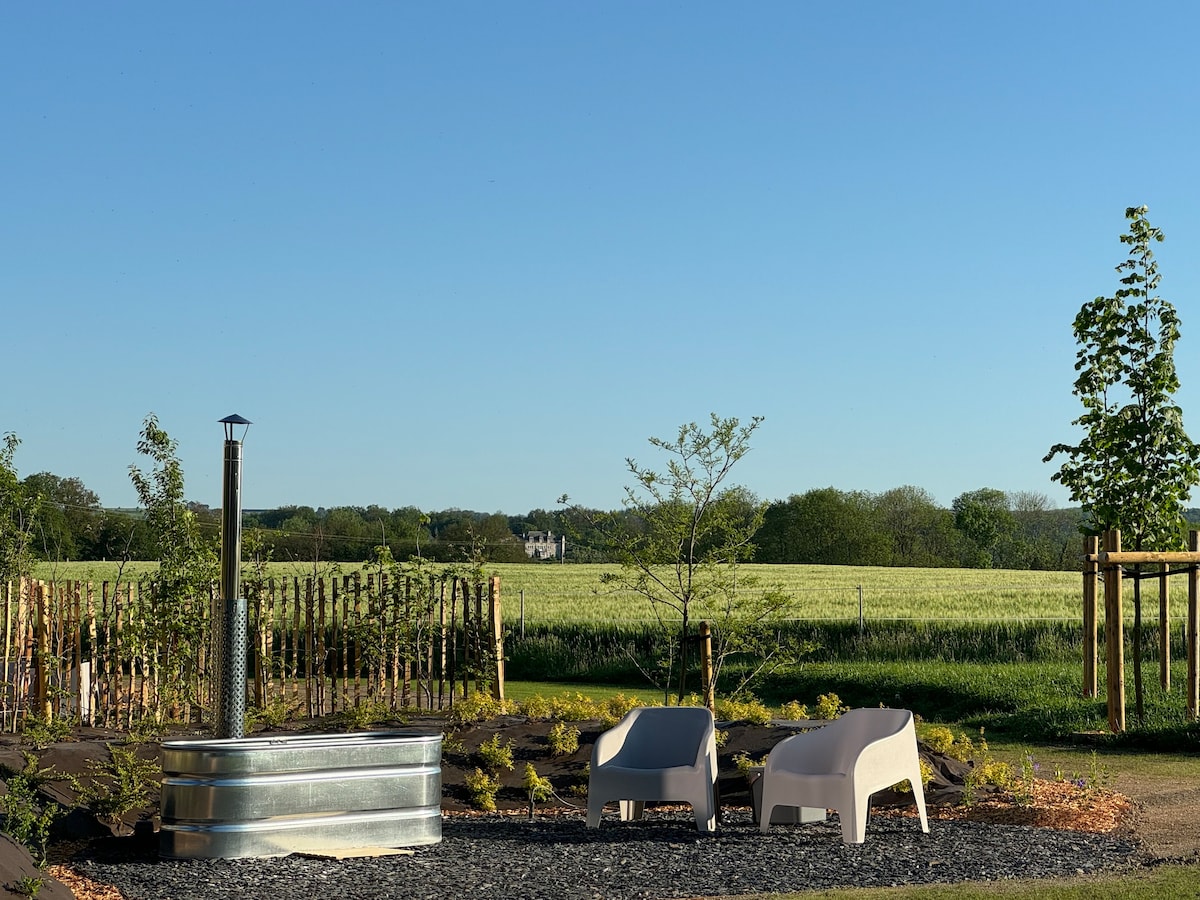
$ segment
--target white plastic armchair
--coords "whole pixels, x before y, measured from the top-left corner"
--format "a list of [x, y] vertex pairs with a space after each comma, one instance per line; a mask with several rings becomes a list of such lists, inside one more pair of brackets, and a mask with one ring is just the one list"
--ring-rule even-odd
[[871, 794], [905, 780], [910, 781], [923, 832], [929, 832], [913, 715], [907, 710], [862, 708], [851, 710], [824, 727], [790, 737], [776, 745], [768, 756], [764, 771], [759, 827], [762, 832], [767, 832], [775, 806], [827, 807], [839, 811], [844, 844], [864, 842]]
[[717, 809], [716, 802], [717, 759], [713, 716], [707, 709], [694, 707], [644, 707], [631, 710], [616, 726], [600, 735], [593, 747], [589, 778], [587, 828], [599, 828], [604, 803], [619, 801], [621, 821], [641, 818], [645, 801], [685, 802], [692, 806], [698, 830], [711, 833], [716, 830]]

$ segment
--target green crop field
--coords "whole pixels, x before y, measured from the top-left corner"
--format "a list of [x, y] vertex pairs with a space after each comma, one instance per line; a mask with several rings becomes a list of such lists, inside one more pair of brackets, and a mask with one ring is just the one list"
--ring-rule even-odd
[[[742, 575], [757, 579], [758, 588], [777, 588], [790, 597], [789, 616], [799, 620], [857, 621], [861, 600], [864, 619], [871, 621], [899, 619], [993, 622], [1073, 621], [1081, 619], [1081, 578], [1080, 573], [970, 569], [934, 569], [785, 565], [746, 565], [741, 568]], [[601, 574], [616, 567], [597, 564], [490, 564], [486, 572], [500, 576], [504, 620], [516, 624], [523, 610], [525, 623], [634, 623], [653, 619], [647, 601], [601, 583]], [[116, 563], [43, 563], [37, 577], [98, 582], [117, 579]], [[276, 578], [312, 576], [315, 567], [294, 563], [272, 563], [269, 571]], [[1172, 578], [1172, 619], [1181, 619], [1186, 607], [1186, 581]], [[135, 579], [154, 570], [154, 563], [130, 563], [122, 577]], [[1157, 586], [1147, 586], [1150, 604], [1157, 610]], [[321, 575], [333, 574], [335, 567], [325, 563], [317, 568]], [[345, 563], [335, 571], [343, 575], [355, 569]], [[1126, 602], [1128, 616], [1133, 604]]]

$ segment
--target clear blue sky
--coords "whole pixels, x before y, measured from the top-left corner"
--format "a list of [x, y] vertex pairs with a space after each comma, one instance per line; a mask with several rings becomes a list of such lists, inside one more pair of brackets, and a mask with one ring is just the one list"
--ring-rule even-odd
[[110, 507], [137, 503], [127, 475], [142, 420], [151, 410], [179, 442], [190, 498], [219, 506], [223, 416], [236, 412], [254, 421], [245, 445], [245, 506], [369, 504], [523, 512], [568, 493], [580, 504], [618, 507], [626, 456], [655, 461], [646, 439], [715, 413], [766, 419], [733, 479], [770, 500], [818, 487], [875, 491], [916, 484], [944, 505], [977, 487], [1037, 491], [1068, 504], [1042, 457], [1052, 442], [1074, 439], [1072, 320], [1082, 301], [1115, 290], [1125, 206], [1145, 204], [1168, 238], [1159, 251], [1162, 291], [1183, 316], [1179, 396], [1192, 437], [1200, 439], [1200, 63], [1200, 7], [1192, 3], [728, 2], [9, 3], [0, 8], [0, 208], [0, 431], [19, 434], [18, 470], [80, 477]]

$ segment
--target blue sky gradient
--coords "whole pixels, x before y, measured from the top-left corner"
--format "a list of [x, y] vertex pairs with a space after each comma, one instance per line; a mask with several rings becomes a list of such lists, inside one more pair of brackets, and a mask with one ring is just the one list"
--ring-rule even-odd
[[1185, 420], [1200, 439], [1198, 131], [1200, 7], [1187, 3], [1052, 3], [718, 2], [9, 4], [0, 9], [0, 163], [5, 175], [0, 257], [4, 363], [0, 431], [19, 434], [18, 470], [80, 477], [109, 506], [136, 505], [128, 474], [142, 420], [151, 410], [178, 441], [192, 499], [220, 504], [222, 417], [235, 411], [254, 421], [245, 445], [245, 506], [369, 504], [523, 512], [569, 493], [577, 503], [618, 507], [626, 456], [655, 460], [646, 438], [717, 414], [766, 419], [734, 480], [770, 500], [818, 487], [874, 491], [916, 484], [942, 504], [979, 487], [1045, 492], [1057, 506], [1070, 502], [1041, 458], [1052, 443], [1074, 439], [1072, 319], [1083, 301], [1115, 290], [1126, 206], [1145, 204], [1168, 240], [1158, 249], [1163, 295], [1181, 311], [1184, 339], [1177, 351]]

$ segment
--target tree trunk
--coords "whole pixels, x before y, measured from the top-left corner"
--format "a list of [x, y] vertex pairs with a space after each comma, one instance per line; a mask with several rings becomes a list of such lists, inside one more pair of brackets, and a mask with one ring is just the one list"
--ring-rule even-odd
[[686, 680], [688, 655], [687, 651], [688, 639], [688, 617], [686, 607], [682, 617], [680, 638], [678, 696], [678, 702], [682, 704], [686, 695]]

